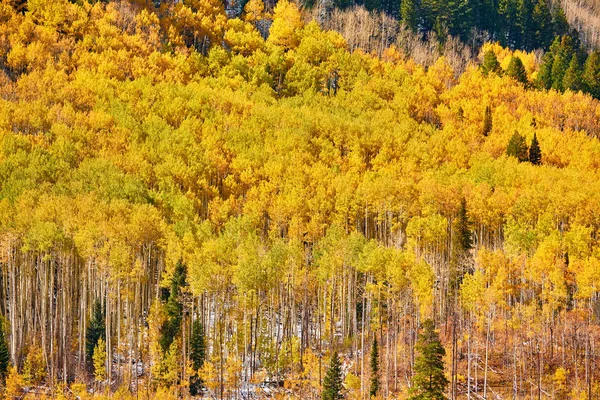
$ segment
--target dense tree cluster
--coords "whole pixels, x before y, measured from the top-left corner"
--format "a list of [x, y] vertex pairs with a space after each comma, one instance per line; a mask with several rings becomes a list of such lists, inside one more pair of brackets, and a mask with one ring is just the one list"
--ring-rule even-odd
[[[209, 0], [163, 2], [157, 9], [151, 2], [81, 2], [38, 0], [0, 4], [0, 189], [0, 311], [8, 322], [0, 327], [0, 373], [6, 376], [5, 396], [22, 397], [24, 387], [50, 388], [55, 395], [171, 398], [201, 393], [212, 398], [248, 397], [268, 384], [292, 399], [391, 397], [487, 396], [491, 387], [505, 397], [549, 394], [574, 398], [599, 397], [596, 344], [600, 336], [598, 321], [600, 202], [600, 102], [583, 92], [533, 89], [532, 84], [544, 71], [534, 54], [487, 43], [482, 52], [486, 68], [470, 67], [457, 78], [443, 57], [426, 69], [392, 46], [379, 57], [359, 50], [349, 52], [342, 36], [305, 20], [295, 4], [281, 0], [274, 9], [270, 35], [264, 39], [264, 5], [251, 0], [242, 19], [228, 19], [220, 2]], [[553, 51], [561, 58], [562, 40]]]

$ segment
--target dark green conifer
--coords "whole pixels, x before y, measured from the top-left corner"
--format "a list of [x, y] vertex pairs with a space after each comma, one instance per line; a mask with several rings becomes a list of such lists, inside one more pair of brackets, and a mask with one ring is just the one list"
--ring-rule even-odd
[[533, 47], [546, 49], [551, 44], [553, 36], [552, 16], [546, 0], [537, 0], [534, 7], [532, 16], [533, 32]]
[[524, 137], [517, 132], [516, 131], [511, 138], [507, 146], [506, 152], [509, 157], [513, 157], [517, 158], [521, 162], [528, 161], [529, 157], [528, 156], [528, 149]]
[[419, 354], [415, 360], [412, 392], [411, 400], [442, 400], [446, 399], [445, 390], [449, 382], [444, 374], [444, 365], [443, 358], [445, 355], [445, 350], [440, 341], [437, 333], [434, 328], [434, 323], [430, 320], [426, 320], [423, 324], [416, 347]]
[[582, 77], [582, 81], [584, 89], [594, 97], [600, 100], [600, 53], [598, 50], [594, 50], [587, 58], [583, 70]]
[[379, 390], [379, 354], [377, 338], [375, 336], [373, 343], [371, 351], [370, 364], [371, 371], [370, 386], [370, 390], [369, 392], [371, 397], [376, 396]]
[[179, 332], [181, 324], [183, 306], [180, 301], [180, 289], [186, 284], [186, 270], [184, 265], [180, 259], [176, 265], [171, 282], [171, 286], [168, 299], [166, 305], [166, 310], [167, 318], [162, 327], [159, 342], [164, 352], [167, 352], [176, 336]]
[[520, 58], [516, 56], [512, 56], [507, 69], [506, 74], [510, 77], [524, 84], [528, 84], [528, 80], [526, 71], [524, 66]]
[[502, 70], [495, 54], [492, 50], [485, 51], [483, 62], [481, 66], [481, 70], [486, 77], [489, 73], [493, 73], [500, 74]]
[[93, 353], [99, 339], [101, 338], [105, 341], [105, 316], [103, 306], [99, 299], [96, 299], [93, 304], [92, 317], [89, 322], [89, 325], [86, 331], [86, 352], [88, 361], [92, 362]]
[[190, 392], [193, 396], [199, 394], [202, 386], [202, 381], [198, 376], [197, 372], [204, 364], [206, 353], [205, 336], [204, 327], [199, 319], [197, 319], [193, 322], [190, 343], [191, 350], [190, 353], [190, 357], [194, 371], [190, 381]]
[[0, 317], [0, 379], [3, 383], [7, 375], [9, 367], [11, 362], [11, 359], [8, 342], [5, 335], [5, 328], [4, 330], [5, 323], [5, 319], [2, 317]]
[[529, 161], [534, 165], [540, 165], [542, 161], [542, 156], [541, 149], [540, 149], [536, 134], [534, 132], [534, 134], [529, 150]]
[[343, 393], [342, 395], [343, 385], [343, 379], [342, 374], [341, 363], [339, 358], [337, 352], [334, 352], [332, 356], [330, 364], [323, 382], [322, 400], [339, 400], [343, 399]]
[[573, 54], [569, 66], [566, 71], [563, 78], [563, 86], [562, 84], [564, 90], [579, 91], [583, 89], [582, 80], [582, 73], [581, 66], [578, 59], [577, 54]]
[[402, 0], [400, 8], [401, 20], [406, 28], [413, 32], [418, 32], [418, 10], [416, 0]]

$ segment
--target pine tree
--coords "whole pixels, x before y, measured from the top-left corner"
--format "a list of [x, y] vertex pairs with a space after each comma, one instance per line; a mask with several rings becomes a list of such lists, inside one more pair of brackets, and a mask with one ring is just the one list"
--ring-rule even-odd
[[583, 87], [582, 82], [582, 73], [581, 66], [578, 59], [577, 54], [574, 54], [571, 59], [569, 66], [566, 71], [563, 78], [563, 83], [562, 85], [564, 90], [568, 90], [576, 92], [582, 90]]
[[548, 90], [552, 87], [553, 83], [552, 78], [552, 69], [554, 60], [554, 56], [552, 52], [548, 52], [543, 56], [542, 60], [535, 83], [537, 88]]
[[537, 139], [536, 133], [535, 132], [529, 149], [529, 161], [534, 165], [540, 165], [542, 161], [542, 155], [538, 140]]
[[8, 343], [6, 339], [4, 328], [4, 323], [5, 321], [3, 317], [0, 317], [0, 377], [3, 382], [8, 374], [9, 369], [11, 362], [9, 347]]
[[521, 162], [528, 161], [529, 157], [528, 156], [528, 149], [524, 137], [517, 132], [515, 132], [509, 141], [507, 147], [506, 152], [509, 157], [513, 157], [517, 158]]
[[576, 45], [571, 37], [566, 35], [559, 38], [556, 38], [549, 50], [553, 53], [553, 60], [551, 72], [552, 78], [552, 88], [559, 91], [564, 91], [563, 81], [564, 83], [564, 77], [569, 66], [576, 49]]
[[450, 287], [454, 289], [458, 289], [466, 271], [466, 266], [471, 248], [472, 248], [472, 237], [467, 212], [466, 201], [463, 197], [456, 219], [454, 220], [452, 234], [452, 248], [450, 264]]
[[481, 66], [481, 70], [486, 77], [489, 73], [493, 73], [500, 74], [502, 70], [501, 69], [500, 64], [495, 54], [492, 50], [485, 51], [483, 62]]
[[159, 339], [159, 342], [165, 354], [169, 349], [180, 329], [182, 316], [183, 307], [179, 299], [180, 288], [186, 285], [186, 270], [184, 265], [180, 259], [176, 265], [171, 282], [171, 286], [168, 299], [166, 305], [166, 309], [167, 319], [161, 329], [161, 335]]
[[100, 339], [105, 340], [105, 317], [103, 308], [102, 304], [99, 299], [94, 300], [92, 316], [90, 320], [89, 325], [86, 331], [86, 353], [89, 361], [91, 361], [97, 344]]
[[552, 16], [546, 0], [537, 0], [533, 10], [532, 18], [533, 28], [533, 48], [547, 48], [551, 43], [553, 36]]
[[527, 50], [532, 50], [534, 47], [534, 30], [533, 15], [534, 5], [532, 0], [519, 0], [518, 11], [518, 25], [520, 30], [521, 38], [521, 47]]
[[370, 392], [369, 392], [371, 397], [377, 396], [379, 389], [379, 354], [377, 338], [375, 336], [373, 343], [371, 351], [370, 366], [371, 367]]
[[492, 112], [491, 108], [488, 104], [485, 109], [483, 125], [482, 130], [482, 134], [487, 137], [491, 131], [493, 126], [493, 123]]
[[339, 358], [337, 352], [334, 352], [331, 359], [330, 365], [323, 382], [322, 400], [338, 400], [343, 399], [342, 391], [343, 387], [343, 381], [342, 376], [341, 363]]
[[583, 88], [595, 98], [600, 99], [600, 52], [594, 49], [587, 58], [584, 67], [582, 77]]
[[528, 84], [528, 80], [526, 71], [524, 65], [519, 57], [513, 56], [510, 61], [506, 71], [506, 74], [510, 77], [524, 84]]
[[406, 28], [413, 32], [417, 32], [419, 27], [418, 26], [418, 12], [416, 0], [402, 0], [400, 8], [401, 19]]
[[560, 37], [564, 35], [568, 35], [570, 32], [570, 26], [566, 17], [565, 13], [560, 5], [556, 5], [554, 9], [553, 20], [553, 24], [554, 34]]
[[419, 354], [415, 360], [413, 383], [411, 391], [413, 393], [412, 400], [441, 400], [446, 399], [444, 392], [449, 382], [444, 374], [444, 365], [443, 358], [445, 355], [445, 350], [440, 341], [437, 333], [434, 328], [434, 323], [430, 320], [426, 320], [423, 324], [422, 328], [416, 348]]
[[204, 327], [198, 318], [193, 323], [190, 344], [191, 348], [190, 357], [195, 372], [191, 378], [190, 387], [190, 393], [194, 395], [198, 394], [202, 386], [202, 380], [197, 376], [197, 371], [202, 368], [205, 360], [205, 354], [206, 350], [205, 345], [205, 338]]

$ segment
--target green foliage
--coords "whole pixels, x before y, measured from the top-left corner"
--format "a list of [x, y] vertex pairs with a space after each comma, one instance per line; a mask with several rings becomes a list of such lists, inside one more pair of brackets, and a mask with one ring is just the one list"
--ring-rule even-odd
[[582, 77], [583, 88], [594, 97], [600, 100], [600, 52], [597, 50], [593, 50], [587, 58], [584, 67]]
[[193, 395], [199, 394], [202, 387], [201, 379], [198, 376], [197, 371], [201, 369], [204, 364], [206, 356], [206, 348], [204, 327], [200, 320], [196, 318], [192, 325], [192, 332], [190, 340], [190, 358], [194, 371], [190, 384], [190, 393]]
[[510, 61], [506, 71], [506, 75], [524, 84], [528, 84], [527, 73], [523, 64], [520, 58], [516, 56], [513, 56]]
[[457, 215], [453, 222], [452, 237], [452, 243], [450, 265], [450, 287], [456, 291], [459, 287], [464, 275], [468, 270], [470, 257], [469, 252], [472, 247], [472, 236], [470, 228], [470, 224], [467, 213], [466, 201], [463, 197]]
[[183, 306], [180, 300], [180, 291], [186, 284], [186, 267], [180, 259], [175, 266], [175, 270], [171, 279], [171, 284], [169, 292], [169, 296], [165, 306], [166, 312], [166, 320], [161, 328], [159, 341], [160, 345], [165, 353], [168, 352], [175, 338], [178, 334], [180, 330]]
[[377, 339], [375, 336], [371, 350], [370, 361], [370, 368], [371, 372], [369, 393], [372, 398], [378, 395], [380, 385], [379, 380], [379, 352]]
[[100, 339], [105, 340], [106, 329], [105, 326], [105, 315], [101, 300], [97, 299], [94, 302], [92, 312], [92, 316], [86, 331], [86, 351], [88, 360], [92, 362], [92, 357], [97, 344]]
[[521, 162], [528, 161], [529, 157], [528, 156], [528, 148], [526, 144], [525, 137], [521, 135], [516, 131], [511, 138], [508, 144], [506, 149], [506, 153], [509, 157], [513, 157], [517, 158]]
[[416, 347], [418, 354], [415, 360], [412, 393], [411, 400], [441, 400], [446, 399], [444, 392], [449, 382], [444, 374], [444, 365], [443, 358], [446, 354], [435, 329], [433, 321], [427, 320], [423, 322], [421, 332]]
[[581, 66], [578, 59], [577, 54], [573, 54], [569, 66], [565, 72], [562, 86], [564, 90], [578, 91], [583, 89], [582, 80], [582, 73]]
[[4, 317], [0, 317], [0, 380], [4, 381], [8, 374], [9, 368], [11, 364], [11, 358], [10, 354], [9, 347], [5, 334], [5, 321]]
[[484, 75], [488, 75], [489, 73], [493, 73], [500, 74], [502, 70], [495, 54], [493, 50], [487, 50], [484, 55], [484, 59], [481, 68]]
[[330, 364], [326, 374], [323, 381], [322, 400], [339, 400], [343, 399], [343, 378], [342, 374], [341, 363], [337, 352], [334, 352], [331, 358]]
[[401, 20], [404, 24], [406, 28], [416, 33], [418, 29], [418, 4], [416, 0], [405, 0], [401, 2], [400, 10]]
[[538, 142], [536, 133], [535, 132], [529, 149], [529, 161], [534, 165], [540, 165], [542, 162], [542, 155], [541, 150], [539, 146], [539, 142]]

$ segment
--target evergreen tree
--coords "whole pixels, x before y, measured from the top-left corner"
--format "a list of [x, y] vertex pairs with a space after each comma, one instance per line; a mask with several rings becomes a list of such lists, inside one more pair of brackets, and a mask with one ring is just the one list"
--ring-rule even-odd
[[521, 46], [519, 46], [531, 51], [534, 47], [534, 30], [533, 15], [534, 5], [532, 0], [519, 0], [518, 11], [518, 25], [520, 30], [521, 42]]
[[553, 60], [551, 72], [552, 78], [552, 88], [559, 91], [563, 91], [564, 89], [563, 83], [564, 77], [574, 54], [576, 50], [576, 46], [572, 37], [564, 35], [564, 36], [555, 39], [550, 49], [553, 54]]
[[533, 10], [532, 19], [533, 29], [533, 48], [547, 48], [551, 43], [553, 36], [552, 16], [546, 0], [537, 0]]
[[10, 368], [11, 358], [8, 343], [5, 334], [4, 325], [5, 319], [2, 317], [0, 317], [0, 380], [4, 381], [4, 380], [8, 374], [9, 366]]
[[205, 359], [205, 336], [204, 327], [198, 318], [193, 322], [190, 343], [191, 350], [190, 355], [194, 371], [195, 371], [191, 379], [190, 386], [190, 393], [195, 396], [199, 393], [202, 386], [202, 381], [198, 376], [197, 371], [203, 366]]
[[583, 69], [582, 78], [583, 88], [595, 98], [600, 99], [600, 52], [594, 50], [587, 58]]
[[323, 385], [322, 400], [338, 400], [343, 399], [342, 391], [343, 387], [343, 382], [341, 364], [340, 360], [338, 356], [337, 352], [334, 352], [331, 359], [330, 365], [324, 378]]
[[499, 0], [498, 8], [501, 19], [499, 37], [500, 35], [500, 42], [504, 45], [513, 48], [517, 48], [521, 47], [521, 29], [519, 25], [519, 0]]
[[583, 89], [582, 80], [582, 73], [581, 66], [578, 59], [577, 54], [573, 54], [569, 66], [566, 71], [563, 78], [563, 83], [562, 85], [564, 90], [579, 91]]
[[411, 400], [441, 400], [446, 399], [444, 392], [449, 382], [444, 374], [444, 365], [443, 358], [445, 355], [445, 350], [440, 341], [437, 333], [434, 328], [434, 323], [430, 320], [426, 320], [423, 324], [416, 347], [419, 354], [415, 360], [413, 383]]
[[491, 131], [493, 127], [493, 120], [491, 107], [488, 104], [485, 109], [483, 125], [482, 130], [482, 134], [487, 137]]
[[372, 397], [376, 396], [379, 390], [379, 354], [377, 338], [375, 336], [373, 343], [371, 351], [370, 365], [371, 369], [370, 390], [370, 396]]
[[92, 361], [93, 354], [99, 339], [105, 340], [105, 315], [102, 304], [99, 299], [94, 300], [92, 316], [90, 320], [89, 325], [86, 331], [86, 352], [88, 361]]
[[418, 23], [418, 15], [417, 0], [403, 0], [401, 4], [400, 10], [401, 18], [406, 28], [413, 32], [417, 32], [419, 28]]
[[528, 156], [528, 149], [525, 140], [523, 136], [516, 132], [515, 132], [508, 143], [506, 152], [509, 157], [513, 157], [517, 158], [521, 162], [528, 161], [529, 157]]
[[160, 345], [165, 353], [168, 351], [174, 339], [179, 332], [181, 323], [183, 307], [179, 299], [180, 288], [186, 285], [186, 270], [181, 260], [176, 265], [171, 282], [171, 286], [168, 299], [166, 305], [166, 310], [167, 318], [161, 329], [161, 334], [159, 340]]
[[570, 26], [566, 17], [565, 13], [560, 5], [556, 5], [554, 9], [553, 20], [553, 26], [554, 34], [559, 37], [570, 34]]
[[481, 66], [481, 70], [486, 77], [489, 73], [493, 73], [500, 74], [502, 70], [495, 54], [492, 50], [485, 51], [483, 62]]
[[537, 88], [548, 90], [552, 87], [553, 83], [552, 78], [552, 68], [554, 60], [554, 56], [551, 52], [547, 52], [543, 57], [542, 60], [535, 83]]
[[542, 155], [538, 140], [537, 139], [536, 133], [535, 132], [529, 149], [529, 161], [534, 165], [540, 165], [542, 160]]
[[452, 244], [450, 266], [450, 287], [456, 290], [460, 285], [466, 270], [469, 253], [472, 247], [472, 236], [470, 228], [470, 224], [467, 213], [466, 200], [463, 198], [457, 215], [453, 223], [452, 236]]
[[506, 74], [510, 77], [524, 84], [528, 84], [528, 80], [526, 71], [524, 66], [520, 58], [516, 56], [512, 56], [506, 71]]

